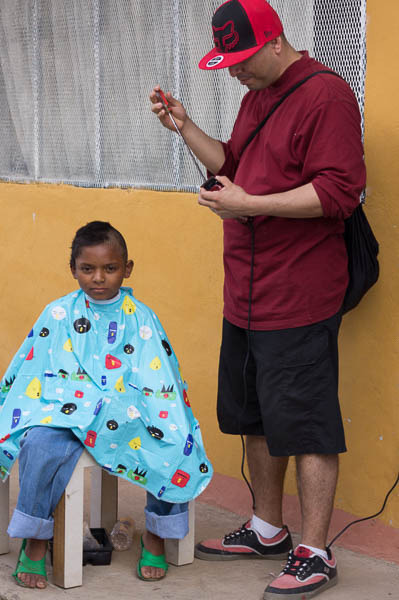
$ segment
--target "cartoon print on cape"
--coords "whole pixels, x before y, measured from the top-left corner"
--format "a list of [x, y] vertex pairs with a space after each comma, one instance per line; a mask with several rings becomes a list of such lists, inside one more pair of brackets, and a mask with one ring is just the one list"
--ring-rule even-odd
[[176, 357], [159, 320], [153, 311], [133, 297], [131, 288], [121, 288], [121, 294], [114, 302], [105, 304], [89, 302], [81, 289], [53, 302], [47, 306], [13, 359], [0, 384], [0, 479], [6, 479], [18, 454], [20, 439], [29, 427], [42, 426], [70, 428], [99, 464], [113, 474], [144, 487], [153, 495], [169, 502], [184, 502], [193, 499], [205, 489], [212, 476], [212, 467], [205, 453], [199, 425], [192, 412], [187, 394], [187, 386], [182, 378]]

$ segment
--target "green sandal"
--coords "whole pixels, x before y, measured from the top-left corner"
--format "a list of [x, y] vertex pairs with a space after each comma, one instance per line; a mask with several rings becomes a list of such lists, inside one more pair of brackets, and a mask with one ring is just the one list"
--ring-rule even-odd
[[20, 552], [18, 557], [17, 564], [16, 568], [12, 575], [15, 579], [18, 585], [25, 587], [29, 587], [18, 578], [18, 573], [24, 573], [40, 575], [44, 577], [47, 582], [47, 575], [45, 565], [46, 555], [40, 561], [34, 561], [29, 558], [25, 553], [25, 549], [27, 541], [28, 540], [24, 539], [21, 546]]
[[[137, 574], [140, 579], [144, 581], [152, 582], [161, 580], [165, 577], [169, 566], [165, 559], [165, 555], [154, 555], [145, 548], [141, 537], [141, 557], [137, 564]], [[147, 578], [142, 575], [141, 570], [142, 567], [147, 567], [147, 566], [160, 568], [165, 570], [165, 574], [158, 578]]]

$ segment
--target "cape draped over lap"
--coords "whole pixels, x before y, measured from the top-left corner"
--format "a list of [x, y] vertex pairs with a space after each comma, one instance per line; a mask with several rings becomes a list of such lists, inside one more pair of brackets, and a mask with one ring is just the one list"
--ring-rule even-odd
[[213, 470], [205, 452], [199, 425], [192, 412], [178, 362], [161, 323], [153, 311], [134, 297], [130, 288], [121, 288], [121, 294], [114, 303], [100, 304], [88, 300], [82, 290], [71, 293], [49, 304], [42, 313], [10, 364], [0, 385], [0, 478], [6, 479], [19, 451], [19, 443], [26, 430], [34, 426], [70, 428], [97, 462], [111, 473], [141, 486], [157, 497], [169, 502], [183, 502], [191, 500], [203, 491], [211, 479]]

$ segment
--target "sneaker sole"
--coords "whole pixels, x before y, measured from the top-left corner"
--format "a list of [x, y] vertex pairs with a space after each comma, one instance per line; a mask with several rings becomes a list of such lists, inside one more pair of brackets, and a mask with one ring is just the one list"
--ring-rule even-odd
[[288, 558], [288, 552], [278, 554], [262, 555], [254, 553], [250, 554], [246, 553], [238, 554], [223, 554], [211, 553], [205, 552], [195, 548], [194, 555], [198, 559], [210, 561], [221, 561], [244, 560], [252, 560], [256, 559], [267, 560], [284, 560]]
[[338, 576], [335, 577], [325, 584], [314, 590], [309, 592], [305, 592], [301, 591], [294, 593], [288, 593], [290, 592], [282, 589], [282, 593], [265, 591], [263, 596], [263, 600], [307, 600], [326, 590], [331, 587], [332, 587], [338, 583]]

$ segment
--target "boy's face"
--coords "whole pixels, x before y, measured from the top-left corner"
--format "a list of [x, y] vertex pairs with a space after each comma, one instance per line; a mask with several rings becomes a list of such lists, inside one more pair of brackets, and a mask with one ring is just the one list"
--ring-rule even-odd
[[108, 243], [104, 243], [92, 246], [84, 246], [81, 251], [75, 262], [75, 266], [71, 268], [73, 276], [78, 281], [80, 286], [85, 293], [95, 300], [107, 300], [111, 299], [117, 295], [124, 278], [128, 278], [132, 271], [133, 265], [133, 261], [129, 260], [125, 262], [121, 249], [118, 244], [111, 241]]

